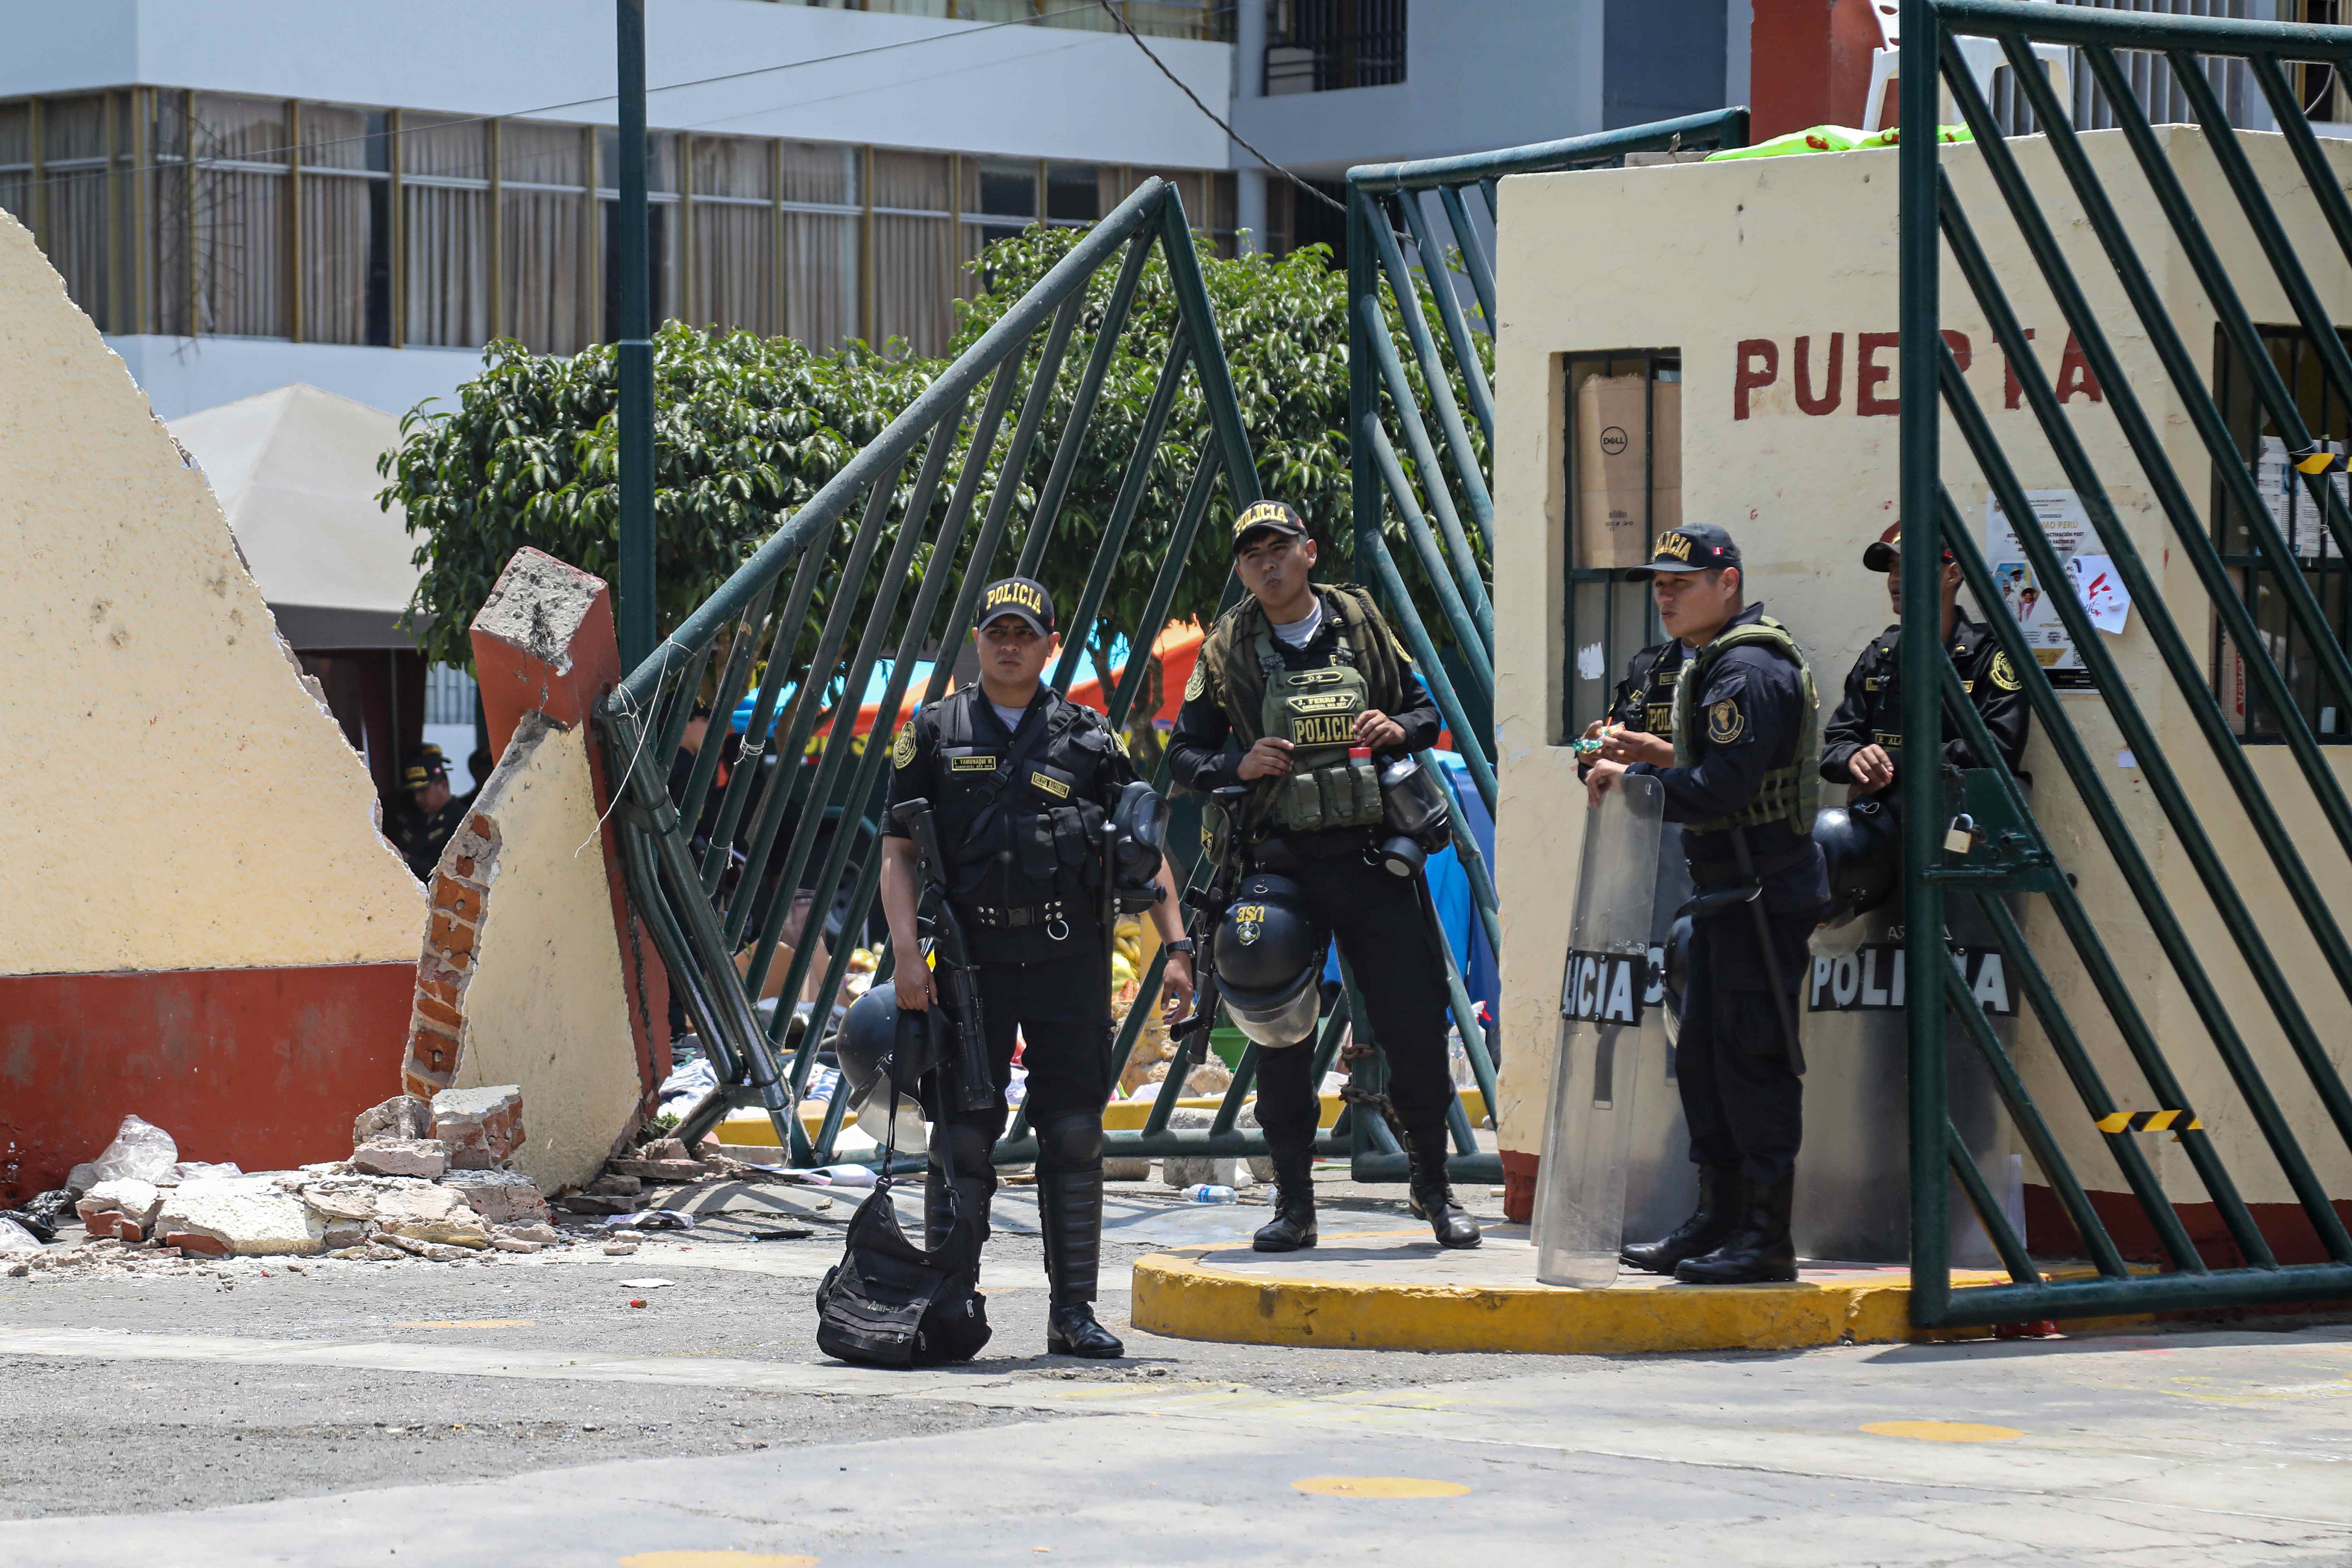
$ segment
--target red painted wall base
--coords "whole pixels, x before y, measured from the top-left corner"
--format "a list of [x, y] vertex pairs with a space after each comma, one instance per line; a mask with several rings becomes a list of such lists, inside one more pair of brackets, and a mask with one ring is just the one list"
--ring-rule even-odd
[[[2085, 1191], [2093, 1208], [2127, 1261], [2169, 1265], [2169, 1260], [2134, 1194], [2091, 1189]], [[2253, 1203], [2246, 1205], [2254, 1224], [2282, 1265], [2323, 1263], [2330, 1258], [2300, 1205], [2293, 1203]], [[2038, 1257], [2080, 1257], [2083, 1250], [2079, 1234], [2052, 1188], [2029, 1182], [2023, 1188], [2029, 1251]], [[2247, 1260], [2222, 1223], [2216, 1204], [2179, 1203], [2173, 1206], [2202, 1260], [2212, 1268], [2244, 1267]], [[2352, 1199], [2337, 1199], [2333, 1205], [2340, 1220], [2352, 1228]]]
[[173, 1133], [184, 1160], [236, 1162], [250, 1171], [347, 1157], [353, 1119], [362, 1110], [400, 1091], [400, 1067], [415, 980], [413, 962], [324, 966], [0, 977], [0, 1204], [11, 1205], [58, 1184], [74, 1164], [96, 1156], [126, 1114], [135, 1113]]

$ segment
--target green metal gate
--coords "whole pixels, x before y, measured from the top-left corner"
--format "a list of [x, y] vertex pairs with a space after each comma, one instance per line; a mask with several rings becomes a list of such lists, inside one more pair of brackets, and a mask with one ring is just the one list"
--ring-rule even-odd
[[[2318, 963], [2301, 967], [2352, 994], [2352, 949], [2319, 887], [2352, 849], [2352, 811], [2323, 742], [2348, 738], [2333, 720], [2352, 708], [2344, 602], [2352, 521], [2306, 410], [2352, 407], [2352, 356], [2315, 284], [2352, 259], [2352, 202], [2302, 112], [2290, 72], [2352, 66], [2352, 30], [1974, 0], [1903, 0], [1900, 193], [1903, 592], [1907, 605], [1935, 604], [1940, 539], [1996, 631], [2092, 833], [2054, 845], [1975, 717], [1929, 614], [1906, 617], [1901, 656], [1906, 733], [1934, 734], [1948, 714], [1991, 769], [1953, 777], [1906, 768], [1902, 784], [1906, 865], [1906, 954], [1910, 975], [1943, 974], [1943, 1000], [1984, 1059], [2017, 1132], [2082, 1241], [2097, 1278], [2053, 1279], [2030, 1258], [1947, 1117], [1944, 1008], [1916, 994], [1909, 1019], [1913, 1321], [1928, 1326], [2352, 1297], [2352, 1241], [2293, 1124], [2295, 1112], [2352, 1147], [2352, 1097], [2292, 983], [2296, 966], [2275, 944], [2311, 945]], [[2227, 954], [2200, 951], [2083, 728], [2030, 648], [1946, 482], [1971, 464], [2015, 531], [2126, 750], [2227, 939]], [[2078, 596], [2020, 478], [2019, 461], [2063, 472], [2125, 588], [2171, 689], [2134, 690]], [[1993, 927], [2076, 1103], [2040, 1105], [1943, 952], [1946, 901], [1974, 898]], [[2159, 216], [2142, 225], [2169, 243], [2214, 321], [2211, 372], [2173, 316], [2072, 112], [2085, 104], [2126, 147]], [[1949, 268], [1983, 314], [2040, 437], [2031, 453], [2007, 450], [1943, 331], [1939, 276]], [[2124, 889], [2205, 1039], [2159, 1039], [2101, 929], [2081, 894], [2094, 879]], [[2316, 204], [2332, 247], [2304, 259], [2216, 88], [2251, 73], [2305, 184], [2280, 195]], [[2221, 1160], [2211, 1130], [2223, 1122], [2253, 1129], [2284, 1177], [2324, 1262], [2284, 1265]], [[2063, 1152], [2053, 1123], [2088, 1118], [2156, 1239], [2165, 1271], [2136, 1273]], [[2144, 489], [2218, 618], [2218, 638], [2179, 615], [2117, 511], [2118, 488]], [[2167, 72], [2194, 115], [2226, 195], [2199, 207], [2132, 88]], [[2069, 412], [2030, 346], [2014, 301], [2020, 288], [2053, 302], [2104, 401]], [[1969, 40], [1994, 40], [2064, 187], [2039, 190], [1973, 75]], [[2217, 1266], [2201, 1256], [2141, 1142], [2153, 1127], [2172, 1131], [2237, 1255]], [[2000, 1252], [2012, 1282], [1955, 1289], [1950, 1279], [1948, 1163]], [[2000, 276], [1958, 193], [1949, 163], [1978, 159], [2033, 265]], [[2105, 1016], [2069, 1015], [2011, 899], [2037, 895]], [[2195, 806], [2189, 770], [2210, 765], [2262, 850], [2251, 863], [2231, 864]], [[2211, 504], [2201, 509], [2147, 403], [2168, 392], [2211, 468]], [[2260, 485], [2263, 425], [2296, 470], [2278, 495], [2313, 521], [2308, 552], [2282, 530]], [[2235, 1092], [2192, 1104], [2173, 1058], [2210, 1047]], [[2095, 1031], [2118, 1037], [2148, 1103], [2116, 1097], [2086, 1040]], [[2259, 776], [2252, 742], [2274, 741], [2292, 753], [2297, 791], [2280, 802]], [[2270, 879], [2293, 904], [2295, 930], [2263, 930], [2241, 888]], [[2034, 42], [2072, 46], [2076, 101], [2063, 104], [2031, 51]], [[2137, 472], [2094, 465], [2087, 420], [2110, 417]], [[2223, 661], [2243, 663], [2252, 718], [2234, 723], [2213, 690]], [[2204, 746], [2168, 756], [2154, 721], [2163, 703], [2187, 713]], [[1949, 92], [1976, 139], [1974, 150], [1938, 144], [1938, 87]], [[2095, 311], [2080, 274], [2112, 268], [2131, 315]], [[2116, 345], [2143, 333], [2162, 378], [2135, 384]], [[2232, 1013], [2215, 969], [2233, 958], [2263, 1001]], [[2255, 1048], [2283, 1041], [2297, 1081], [2266, 1082]], [[2292, 329], [2258, 325], [2246, 296], [2284, 299]], [[2223, 258], [2232, 247], [2262, 262], [2234, 277]], [[1947, 420], [1959, 440], [1949, 464], [1941, 449]]]
[[[847, 1097], [835, 1093], [813, 1139], [796, 1116], [830, 1026], [828, 1006], [804, 1018], [787, 999], [764, 1016], [755, 997], [802, 994], [818, 943], [782, 941], [802, 889], [808, 932], [836, 912], [842, 932], [815, 994], [836, 997], [877, 889], [880, 855], [874, 853], [893, 728], [918, 660], [936, 657], [924, 701], [941, 696], [984, 582], [1011, 571], [1032, 574], [1049, 549], [1072, 547], [1065, 501], [1080, 458], [1095, 450], [1123, 475], [1114, 505], [1097, 521], [1084, 594], [1063, 612], [1066, 645], [1047, 679], [1067, 690], [1125, 549], [1146, 544], [1158, 563], [1107, 704], [1114, 725], [1124, 725], [1219, 487], [1234, 510], [1260, 499], [1260, 483], [1177, 191], [1153, 179], [1103, 220], [626, 678], [599, 717], [620, 789], [617, 811], [630, 888], [722, 1084], [679, 1129], [697, 1139], [738, 1104], [762, 1106], [793, 1163], [831, 1161]], [[1263, 1134], [1237, 1124], [1255, 1076], [1249, 1047], [1209, 1129], [1171, 1129], [1177, 1092], [1160, 1093], [1142, 1130], [1109, 1133], [1110, 1156], [1263, 1154]], [[1148, 307], [1176, 321], [1148, 407], [1105, 419], [1097, 399], [1133, 313]], [[723, 790], [715, 788], [719, 746], [707, 743], [673, 794], [670, 765], [697, 700], [707, 700], [716, 728], [748, 702], [744, 752]], [[1358, 1180], [1402, 1180], [1406, 1163], [1385, 1124], [1351, 1108], [1318, 1144], [1324, 1153], [1353, 1152]], [[1459, 1179], [1496, 1179], [1458, 1096], [1451, 1114]], [[1155, 956], [1115, 1047], [1123, 1065], [1137, 1047], [1164, 960]], [[1143, 504], [1155, 469], [1180, 463], [1197, 451], [1171, 516]], [[1494, 1078], [1456, 970], [1454, 1014], [1491, 1105]], [[1355, 1001], [1352, 982], [1317, 1040], [1318, 1076], [1338, 1054]], [[850, 721], [882, 658], [890, 662], [873, 736], [859, 742]], [[1034, 1160], [1035, 1142], [1017, 1114], [995, 1152], [1000, 1163]], [[1197, 390], [1200, 429], [1170, 433], [1187, 379]], [[1416, 647], [1428, 644], [1408, 598], [1390, 605]], [[1181, 1085], [1202, 1040], [1181, 1042], [1168, 1078]], [[754, 789], [768, 748], [775, 784]], [[1223, 605], [1240, 593], [1228, 575]]]

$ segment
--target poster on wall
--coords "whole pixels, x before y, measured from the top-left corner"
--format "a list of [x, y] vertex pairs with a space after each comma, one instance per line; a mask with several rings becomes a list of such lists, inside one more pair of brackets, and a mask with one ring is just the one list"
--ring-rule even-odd
[[[2024, 492], [2037, 522], [2067, 573], [2063, 581], [2045, 584], [2039, 578], [1997, 496], [1988, 496], [1984, 551], [2001, 601], [1998, 610], [1984, 605], [1985, 613], [2006, 613], [2020, 626], [2036, 659], [2056, 689], [2093, 689], [2094, 684], [2052, 596], [2053, 593], [2074, 595], [2091, 606], [2096, 624], [2120, 632], [2130, 605], [2108, 563], [2105, 549], [2091, 524], [2076, 490], [2043, 489]], [[2078, 556], [2084, 571], [2074, 570]]]

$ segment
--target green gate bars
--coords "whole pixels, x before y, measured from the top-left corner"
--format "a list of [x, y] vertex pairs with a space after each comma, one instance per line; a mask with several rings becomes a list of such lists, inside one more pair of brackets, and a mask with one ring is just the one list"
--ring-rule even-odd
[[[721, 1083], [678, 1129], [691, 1141], [740, 1104], [763, 1107], [791, 1163], [832, 1161], [847, 1097], [835, 1093], [814, 1138], [797, 1116], [875, 894], [881, 858], [874, 851], [893, 730], [919, 660], [935, 661], [923, 700], [941, 696], [985, 581], [1012, 572], [1034, 575], [1050, 550], [1094, 547], [1082, 591], [1063, 609], [1066, 644], [1048, 680], [1067, 690], [1087, 642], [1110, 645], [1100, 621], [1123, 558], [1151, 563], [1122, 673], [1104, 682], [1109, 719], [1121, 728], [1144, 691], [1156, 635], [1167, 620], [1219, 487], [1235, 510], [1260, 498], [1259, 478], [1176, 189], [1154, 178], [1101, 221], [628, 675], [601, 711], [629, 886]], [[1251, 1047], [1209, 1129], [1171, 1129], [1177, 1092], [1160, 1093], [1142, 1130], [1110, 1134], [1111, 1155], [1263, 1154], [1263, 1134], [1238, 1124], [1255, 1065]], [[1106, 376], [1145, 299], [1175, 321], [1151, 395], [1140, 411], [1098, 407]], [[1384, 1125], [1348, 1125], [1324, 1136], [1324, 1152], [1355, 1151], [1360, 1179], [1402, 1180], [1405, 1161]], [[744, 713], [742, 752], [722, 786], [716, 741], [672, 773], [688, 721], [705, 702], [717, 736]], [[1121, 476], [1108, 513], [1074, 523], [1072, 477], [1091, 453]], [[1154, 957], [1114, 1049], [1123, 1064], [1138, 1046], [1164, 959]], [[1451, 1118], [1463, 1179], [1495, 1179], [1458, 1098]], [[1456, 1018], [1492, 1105], [1492, 1069], [1456, 973]], [[1336, 1056], [1351, 1013], [1352, 982], [1318, 1039], [1318, 1072]], [[1148, 507], [1152, 478], [1196, 451], [1176, 505]], [[1000, 1163], [1034, 1159], [1034, 1140], [1017, 1115], [996, 1150]], [[829, 922], [840, 932], [814, 993], [828, 1003], [798, 1008]], [[886, 658], [877, 722], [863, 740], [851, 722]], [[1170, 438], [1185, 385], [1196, 387], [1201, 430]], [[1183, 1083], [1195, 1035], [1169, 1064], [1170, 1083]]]
[[[1914, 1321], [1929, 1326], [2334, 1298], [2352, 1294], [2352, 1242], [2303, 1142], [2319, 1128], [2334, 1164], [2352, 1147], [2352, 1098], [2293, 982], [2332, 984], [2352, 998], [2352, 949], [2312, 865], [2328, 841], [2352, 854], [2352, 806], [2323, 747], [2352, 704], [2344, 618], [2352, 522], [2312, 412], [2352, 408], [2352, 355], [2316, 285], [2352, 262], [2352, 201], [2305, 118], [2289, 73], [2352, 64], [2352, 28], [2205, 19], [1991, 0], [1903, 0], [1900, 169], [1902, 556], [1906, 604], [1935, 604], [1940, 539], [1997, 633], [2091, 829], [2061, 855], [1976, 719], [1929, 615], [1905, 618], [1901, 658], [1906, 732], [1934, 734], [1948, 717], [1991, 770], [1956, 781], [1906, 769], [1902, 790], [1906, 878], [1904, 908], [1908, 973], [1945, 975], [1944, 1001], [1984, 1059], [2015, 1127], [2095, 1268], [2095, 1279], [2053, 1280], [2027, 1255], [1947, 1117], [1944, 1008], [1915, 1005], [1908, 1021]], [[2132, 829], [2077, 718], [2034, 658], [1950, 492], [1941, 444], [1947, 419], [2044, 584], [2114, 727], [2223, 937], [2200, 948]], [[2171, 689], [2135, 689], [2074, 593], [2014, 460], [1943, 335], [1938, 287], [1947, 268], [1982, 314], [2049, 454], [2097, 534]], [[2044, 1110], [1943, 955], [1944, 900], [1955, 892], [1983, 908], [2080, 1107]], [[2123, 887], [2236, 1097], [2198, 1105], [2173, 1061], [2191, 1042], [2158, 1037], [2078, 889], [2094, 878]], [[2102, 473], [2086, 441], [2087, 404], [2070, 414], [2030, 348], [2013, 300], [2053, 300], [2138, 472]], [[2283, 1264], [2214, 1145], [2216, 1116], [2252, 1130], [2280, 1172], [2323, 1262]], [[2092, 1121], [2168, 1269], [2137, 1275], [2063, 1151], [2052, 1121], [2079, 1114]], [[2032, 55], [2035, 42], [2073, 47], [2080, 102], [2108, 117], [2154, 202], [2136, 239], [2074, 118]], [[1961, 38], [1995, 40], [2064, 189], [2057, 220], [1970, 70]], [[2201, 212], [2131, 84], [2150, 56], [2183, 96], [2221, 179]], [[2202, 1256], [2137, 1139], [2142, 1127], [2169, 1126], [2229, 1238], [2221, 1264]], [[2159, 572], [2117, 513], [2118, 486], [2146, 494], [2216, 616], [2221, 641], [2164, 597]], [[2257, 176], [2250, 135], [2229, 121], [2215, 79], [2249, 72], [2303, 180], [2275, 195]], [[2105, 1015], [2069, 1013], [2004, 893], [2037, 892]], [[1996, 1246], [2012, 1282], [1954, 1289], [1949, 1272], [1948, 1165]], [[1997, 268], [1945, 163], [1979, 160], [2032, 267]], [[2271, 429], [2314, 528], [2310, 550], [2289, 541], [2261, 489], [2257, 434]], [[2208, 760], [2259, 851], [2229, 858], [2196, 808], [2182, 770]], [[2177, 322], [2140, 248], [2160, 231], [2194, 280], [2213, 330]], [[2147, 1102], [2119, 1100], [2085, 1040], [2112, 1031]], [[2315, 203], [2328, 254], [2298, 257], [2278, 202]], [[2213, 659], [2243, 661], [2249, 716], [2241, 732], [2213, 690]], [[2262, 1004], [2231, 1009], [2212, 972], [2225, 944]], [[2160, 704], [2187, 716], [2204, 743], [2167, 752], [2155, 725]], [[2130, 312], [2095, 310], [2079, 273], [2110, 268]], [[1976, 139], [1972, 150], [1938, 144], [1939, 92], [1948, 92]], [[2275, 738], [2293, 760], [2264, 784], [2247, 741]], [[1946, 847], [1959, 804], [2003, 830]], [[2264, 928], [2242, 889], [2293, 908], [2292, 929]], [[2133, 379], [2116, 346], [2138, 336], [2162, 373]], [[2284, 300], [2293, 326], [2260, 325], [2248, 298]], [[2210, 467], [2210, 505], [2198, 506], [2196, 463], [2177, 460], [2200, 446]], [[2293, 1063], [2295, 1082], [2268, 1082], [2256, 1047]], [[2181, 416], [2168, 448], [2165, 412], [2148, 405], [2169, 393]]]

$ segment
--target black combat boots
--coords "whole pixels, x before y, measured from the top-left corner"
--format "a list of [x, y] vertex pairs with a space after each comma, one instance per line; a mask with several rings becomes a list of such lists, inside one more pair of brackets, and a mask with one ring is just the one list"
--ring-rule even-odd
[[1670, 1276], [1683, 1261], [1712, 1251], [1730, 1236], [1739, 1217], [1739, 1163], [1735, 1161], [1700, 1164], [1697, 1204], [1691, 1216], [1662, 1240], [1624, 1246], [1620, 1254], [1622, 1261], [1633, 1268]]
[[1046, 1352], [1092, 1359], [1114, 1359], [1124, 1355], [1123, 1344], [1094, 1319], [1092, 1306], [1097, 1291], [1104, 1181], [1099, 1163], [1089, 1170], [1037, 1169], [1037, 1188], [1051, 1299]]
[[1748, 1183], [1738, 1226], [1715, 1251], [1684, 1259], [1674, 1268], [1675, 1278], [1683, 1283], [1719, 1285], [1795, 1281], [1797, 1275], [1790, 1225], [1794, 1177], [1791, 1169], [1759, 1189]]
[[1269, 1152], [1276, 1186], [1274, 1216], [1255, 1233], [1253, 1247], [1259, 1252], [1285, 1252], [1315, 1247], [1318, 1236], [1312, 1180], [1313, 1143], [1295, 1148], [1278, 1146], [1269, 1138]]
[[1407, 1130], [1402, 1138], [1410, 1162], [1410, 1188], [1414, 1210], [1430, 1222], [1437, 1243], [1444, 1248], [1470, 1248], [1481, 1245], [1481, 1231], [1470, 1215], [1454, 1201], [1445, 1168], [1447, 1141], [1443, 1122], [1433, 1127]]

